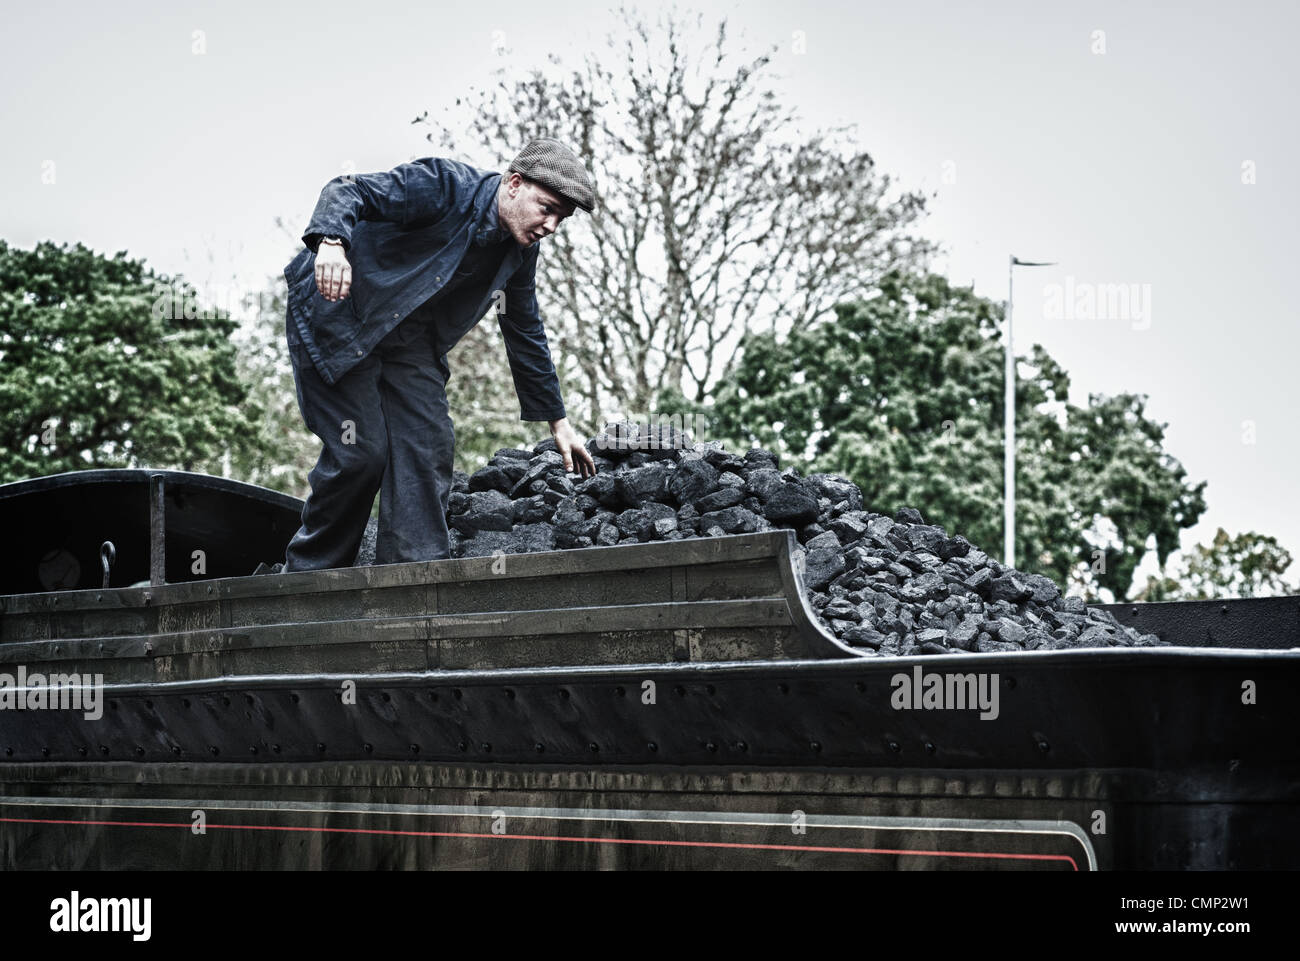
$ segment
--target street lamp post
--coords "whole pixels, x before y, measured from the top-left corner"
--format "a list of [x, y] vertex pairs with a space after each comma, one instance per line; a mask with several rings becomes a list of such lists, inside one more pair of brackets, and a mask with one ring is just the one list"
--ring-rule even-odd
[[1013, 300], [1013, 279], [1015, 266], [1052, 266], [1056, 262], [1026, 262], [1013, 255], [1009, 257], [1008, 280], [1008, 297], [1006, 309], [1006, 353], [1005, 357], [1004, 436], [1004, 562], [1007, 567], [1014, 567], [1015, 557], [1015, 446], [1016, 441], [1015, 424], [1015, 361], [1012, 320]]

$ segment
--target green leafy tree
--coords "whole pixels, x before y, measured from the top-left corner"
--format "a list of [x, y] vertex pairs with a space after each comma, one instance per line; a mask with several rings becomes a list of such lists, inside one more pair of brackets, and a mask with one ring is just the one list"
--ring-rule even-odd
[[[840, 472], [860, 485], [870, 508], [891, 513], [905, 504], [999, 557], [1002, 543], [1004, 362], [999, 333], [1003, 306], [935, 277], [894, 272], [886, 276], [871, 297], [837, 305], [835, 320], [796, 329], [783, 338], [766, 332], [748, 335], [709, 408], [676, 395], [669, 407], [711, 420], [714, 436], [739, 446], [758, 444], [805, 471]], [[1163, 426], [1146, 418], [1144, 396], [1090, 397], [1086, 408], [1069, 403], [1069, 375], [1037, 344], [1021, 359], [1017, 387], [1017, 566], [1091, 593], [1103, 588], [1123, 600], [1151, 537], [1162, 562], [1177, 548], [1179, 531], [1196, 523], [1204, 509], [1203, 483], [1188, 487], [1182, 466], [1162, 450]]]
[[1159, 577], [1148, 577], [1145, 589], [1134, 598], [1141, 601], [1173, 601], [1276, 596], [1300, 593], [1300, 586], [1287, 584], [1283, 576], [1294, 558], [1272, 537], [1248, 531], [1231, 538], [1223, 528], [1219, 528], [1210, 544], [1199, 544], [1183, 554], [1179, 572], [1171, 578], [1162, 570]]
[[257, 429], [258, 414], [236, 372], [235, 346], [229, 340], [236, 323], [218, 311], [203, 310], [195, 290], [182, 280], [154, 274], [143, 262], [127, 258], [124, 251], [109, 259], [77, 243], [74, 247], [43, 242], [30, 251], [0, 243], [0, 407], [6, 411], [0, 448], [0, 480], [6, 481], [96, 467], [155, 467], [221, 474], [227, 459], [249, 456], [266, 444]]

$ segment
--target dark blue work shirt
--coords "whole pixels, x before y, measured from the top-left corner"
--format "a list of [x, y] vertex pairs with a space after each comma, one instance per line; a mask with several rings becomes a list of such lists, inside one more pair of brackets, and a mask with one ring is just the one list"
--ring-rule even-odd
[[500, 225], [498, 211], [496, 194], [474, 226], [474, 238], [450, 280], [411, 314], [434, 324], [438, 321], [433, 311], [434, 305], [456, 291], [468, 285], [480, 285], [491, 281], [502, 262], [515, 242], [507, 230]]
[[[283, 270], [288, 284], [289, 310], [315, 367], [327, 383], [334, 384], [405, 318], [418, 310], [422, 321], [433, 325], [437, 353], [442, 357], [495, 305], [524, 421], [553, 421], [567, 416], [535, 294], [535, 275], [540, 242], [522, 248], [499, 223], [495, 201], [502, 174], [480, 170], [453, 159], [429, 157], [402, 164], [388, 172], [337, 177], [326, 184], [303, 237], [305, 248]], [[349, 296], [333, 303], [324, 299], [315, 286], [315, 253], [322, 236], [341, 238], [353, 273]]]

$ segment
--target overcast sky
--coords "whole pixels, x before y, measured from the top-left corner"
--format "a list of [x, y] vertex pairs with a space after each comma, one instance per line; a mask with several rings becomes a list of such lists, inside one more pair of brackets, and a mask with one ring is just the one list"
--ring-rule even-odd
[[[1207, 486], [1208, 513], [1182, 542], [1208, 541], [1216, 527], [1271, 534], [1300, 555], [1296, 390], [1300, 330], [1290, 296], [1298, 243], [1295, 3], [851, 2], [684, 3], [732, 25], [733, 49], [756, 54], [777, 43], [773, 77], [808, 129], [854, 122], [861, 145], [905, 187], [938, 192], [922, 231], [947, 247], [938, 267], [989, 298], [1006, 298], [1008, 254], [1061, 265], [1017, 271], [1015, 320], [1018, 353], [1037, 340], [1070, 372], [1076, 404], [1092, 392], [1149, 394], [1148, 414], [1169, 425], [1165, 448]], [[0, 236], [12, 245], [79, 241], [106, 254], [124, 250], [164, 273], [182, 272], [200, 285], [233, 277], [255, 290], [291, 259], [323, 183], [340, 172], [381, 170], [436, 151], [410, 120], [425, 109], [434, 113], [503, 63], [523, 72], [552, 53], [575, 61], [617, 25], [609, 4], [580, 2], [462, 4], [398, 2], [4, 2], [0, 47]], [[1135, 295], [1127, 310], [1088, 315], [1084, 297], [1120, 283]], [[1073, 295], [1053, 312], [1052, 290]]]

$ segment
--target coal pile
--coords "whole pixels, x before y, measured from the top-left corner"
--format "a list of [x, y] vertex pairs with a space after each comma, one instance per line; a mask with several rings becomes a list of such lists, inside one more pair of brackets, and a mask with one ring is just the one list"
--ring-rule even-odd
[[[551, 438], [528, 449], [502, 449], [470, 477], [457, 470], [449, 503], [452, 557], [484, 556], [719, 536], [787, 528], [796, 532], [808, 602], [825, 628], [847, 645], [883, 656], [960, 652], [1000, 652], [1165, 644], [1153, 634], [1142, 635], [1076, 597], [1065, 598], [1050, 578], [1005, 567], [961, 536], [925, 522], [920, 512], [906, 506], [889, 515], [865, 509], [859, 487], [841, 476], [781, 470], [776, 455], [760, 448], [732, 454], [716, 442], [691, 443], [689, 436], [667, 427], [654, 432], [627, 424], [610, 426], [587, 443], [599, 472], [586, 480], [567, 473]], [[373, 559], [373, 520], [357, 563]]]

